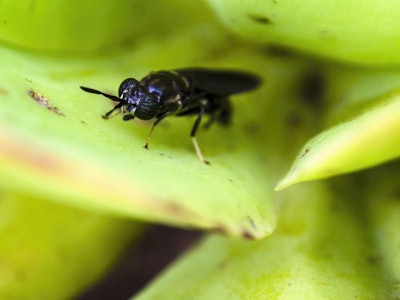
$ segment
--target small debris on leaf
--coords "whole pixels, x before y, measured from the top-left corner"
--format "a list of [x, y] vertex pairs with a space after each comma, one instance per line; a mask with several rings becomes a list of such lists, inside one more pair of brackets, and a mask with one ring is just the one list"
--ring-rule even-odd
[[51, 105], [46, 97], [41, 94], [37, 92], [32, 89], [29, 89], [27, 93], [27, 94], [43, 107], [44, 107], [50, 111], [57, 114], [57, 115], [64, 116], [64, 114], [56, 107]]

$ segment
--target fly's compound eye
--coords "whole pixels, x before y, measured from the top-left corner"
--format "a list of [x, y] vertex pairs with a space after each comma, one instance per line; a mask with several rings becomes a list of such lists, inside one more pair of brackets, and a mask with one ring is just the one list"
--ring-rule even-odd
[[135, 117], [136, 117], [143, 120], [149, 120], [157, 116], [158, 113], [160, 109], [160, 103], [157, 98], [150, 95], [145, 95], [145, 96], [141, 98], [139, 102], [137, 103], [137, 107], [135, 111]]
[[118, 92], [119, 97], [121, 98], [122, 94], [126, 91], [130, 94], [133, 92], [135, 92], [140, 89], [140, 84], [137, 80], [132, 78], [127, 78], [129, 79], [125, 79], [120, 85]]

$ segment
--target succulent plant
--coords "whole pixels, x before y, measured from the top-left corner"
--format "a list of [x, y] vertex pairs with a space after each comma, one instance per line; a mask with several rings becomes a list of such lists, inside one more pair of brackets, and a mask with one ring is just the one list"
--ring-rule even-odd
[[[387, 299], [399, 297], [400, 188], [398, 179], [400, 146], [400, 80], [398, 38], [400, 4], [394, 1], [376, 2], [278, 1], [229, 1], [187, 2], [174, 0], [148, 4], [142, 1], [106, 1], [101, 5], [92, 0], [56, 1], [37, 0], [1, 3], [0, 58], [0, 233], [0, 299], [68, 299], [77, 295], [100, 278], [133, 239], [139, 246], [147, 222], [206, 232], [202, 240], [132, 299], [330, 299], [334, 298]], [[197, 137], [211, 165], [201, 164], [193, 151], [189, 134], [194, 119], [173, 117], [163, 120], [154, 132], [149, 150], [142, 149], [150, 126], [148, 122], [123, 122], [118, 116], [107, 121], [100, 117], [113, 106], [108, 100], [85, 93], [78, 86], [91, 86], [115, 95], [121, 81], [128, 77], [141, 78], [152, 71], [194, 66], [241, 69], [258, 74], [264, 81], [258, 90], [232, 97], [234, 111], [233, 124], [227, 128], [215, 126], [198, 132]]]

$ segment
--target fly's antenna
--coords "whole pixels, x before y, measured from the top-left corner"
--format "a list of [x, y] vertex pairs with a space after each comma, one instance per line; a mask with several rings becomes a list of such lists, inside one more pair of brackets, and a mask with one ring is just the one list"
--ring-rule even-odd
[[119, 97], [112, 95], [107, 94], [95, 89], [90, 88], [82, 86], [80, 86], [81, 89], [85, 91], [90, 93], [102, 95], [109, 99], [111, 99], [113, 101], [121, 102], [121, 99]]
[[110, 99], [113, 101], [119, 102], [113, 109], [109, 111], [104, 115], [102, 116], [104, 119], [108, 119], [111, 118], [111, 114], [115, 111], [119, 109], [124, 105], [124, 101], [118, 97], [116, 96], [107, 94], [95, 89], [90, 88], [81, 86], [80, 87], [82, 90], [90, 93], [102, 95], [109, 99]]

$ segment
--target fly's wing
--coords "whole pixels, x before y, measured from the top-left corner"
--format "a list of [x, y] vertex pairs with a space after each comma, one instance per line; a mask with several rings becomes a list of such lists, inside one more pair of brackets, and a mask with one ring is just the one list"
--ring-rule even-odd
[[199, 68], [189, 68], [185, 69], [179, 69], [174, 71], [189, 80], [195, 89], [203, 90], [209, 93], [219, 96], [226, 96], [251, 90], [260, 85], [261, 81], [259, 77], [253, 74], [245, 72], [233, 70], [223, 70]]

